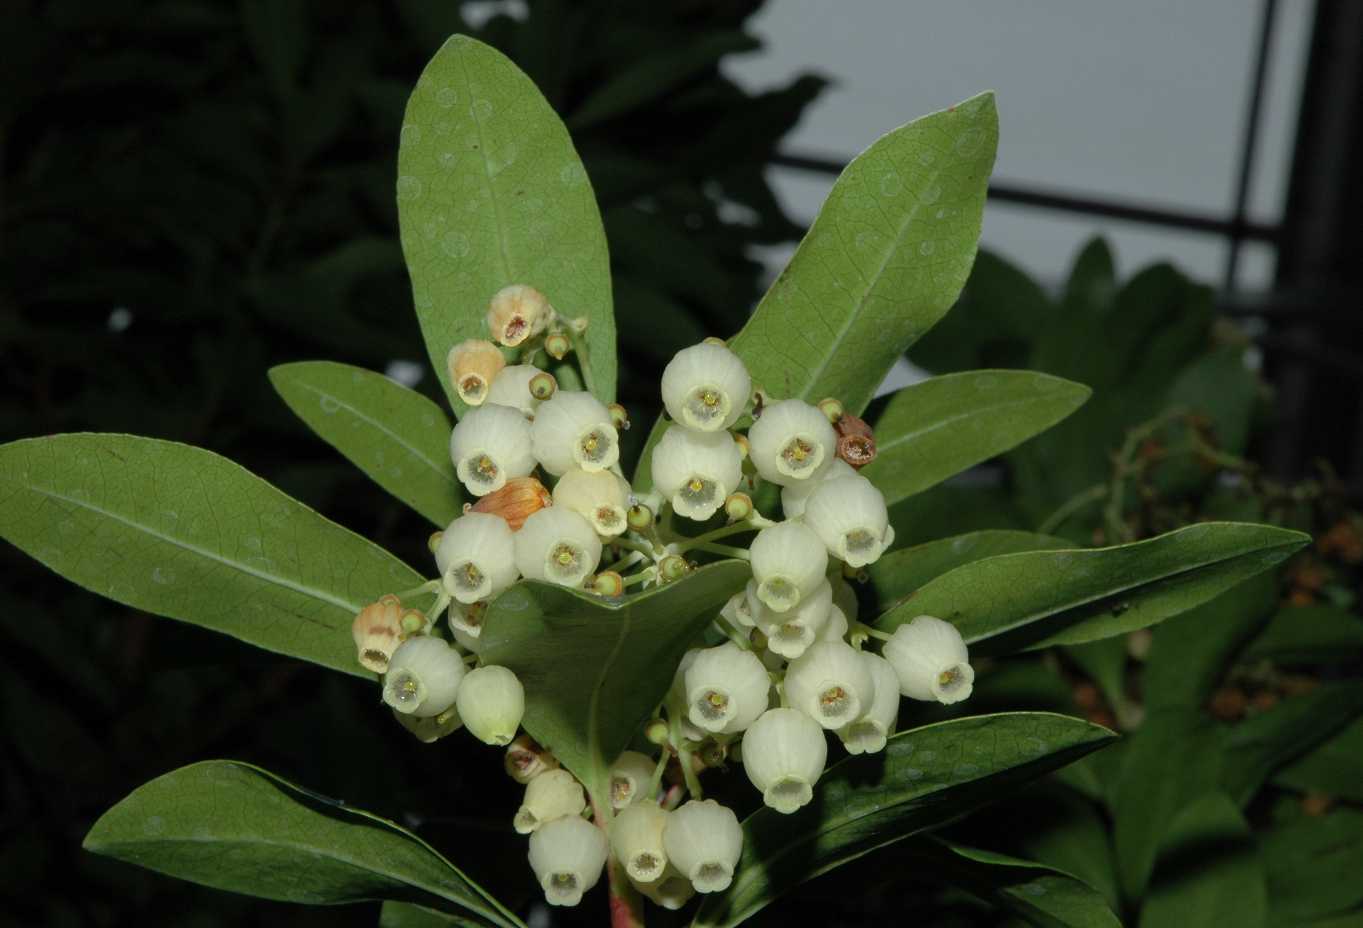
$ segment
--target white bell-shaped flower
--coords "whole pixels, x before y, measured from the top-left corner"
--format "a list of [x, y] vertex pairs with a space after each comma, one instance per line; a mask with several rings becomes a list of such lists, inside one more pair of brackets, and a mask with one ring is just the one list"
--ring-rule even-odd
[[468, 607], [463, 607], [456, 602], [452, 602], [449, 609], [449, 620], [451, 635], [456, 645], [473, 654], [480, 654], [482, 649], [481, 634], [481, 623], [484, 612], [481, 604], [474, 604]]
[[919, 616], [911, 622], [899, 626], [883, 645], [882, 652], [896, 672], [901, 693], [912, 699], [952, 704], [968, 698], [973, 690], [974, 672], [969, 662], [967, 647], [955, 625], [931, 616]]
[[567, 508], [552, 506], [532, 514], [514, 536], [515, 559], [518, 569], [526, 578], [545, 581], [567, 586], [577, 586], [596, 569], [602, 552], [602, 543], [594, 528], [583, 516]]
[[398, 712], [424, 718], [442, 714], [455, 705], [457, 692], [466, 672], [462, 656], [442, 639], [430, 636], [417, 636], [404, 641], [392, 655], [385, 675], [382, 696], [384, 702]]
[[613, 808], [623, 809], [646, 795], [651, 784], [652, 776], [656, 767], [656, 761], [639, 752], [633, 751], [624, 751], [612, 765], [609, 772], [610, 780], [610, 797]]
[[705, 893], [722, 891], [730, 885], [742, 848], [743, 833], [736, 816], [732, 810], [712, 800], [690, 800], [670, 814], [664, 832], [664, 849], [669, 860], [681, 874], [687, 877], [698, 892]]
[[883, 495], [868, 479], [858, 475], [824, 481], [808, 499], [804, 513], [804, 522], [817, 533], [831, 554], [855, 569], [875, 562], [892, 542], [894, 536]]
[[456, 705], [467, 729], [483, 743], [499, 746], [509, 745], [514, 738], [524, 712], [525, 703], [523, 686], [512, 671], [502, 666], [488, 665], [471, 670], [465, 676], [458, 689]]
[[562, 769], [551, 769], [542, 772], [527, 783], [522, 803], [513, 820], [514, 829], [521, 834], [532, 833], [547, 823], [566, 816], [578, 816], [587, 805], [583, 789], [571, 773]]
[[447, 368], [451, 381], [460, 399], [470, 406], [478, 406], [486, 400], [489, 385], [505, 366], [505, 360], [499, 348], [490, 341], [471, 339], [458, 344], [452, 348], [447, 356]]
[[840, 641], [844, 639], [848, 632], [850, 626], [844, 610], [835, 603], [830, 607], [828, 620], [816, 636], [816, 640], [823, 641]]
[[653, 450], [651, 458], [651, 471], [655, 487], [672, 505], [677, 514], [699, 521], [707, 520], [722, 507], [726, 498], [737, 488], [742, 476], [742, 451], [728, 432], [702, 433], [674, 426], [666, 431]]
[[847, 751], [852, 754], [879, 752], [885, 748], [889, 736], [894, 733], [897, 722], [900, 694], [898, 677], [893, 666], [883, 657], [864, 651], [858, 654], [873, 678], [874, 696], [868, 709], [854, 722], [838, 730], [838, 735]]
[[857, 471], [840, 458], [835, 458], [829, 466], [818, 478], [796, 482], [783, 487], [781, 491], [782, 509], [787, 519], [796, 519], [802, 517], [809, 497], [823, 482], [840, 477], [857, 475]]
[[725, 346], [704, 342], [684, 349], [677, 353], [664, 369], [661, 382], [663, 402], [670, 416], [685, 427], [704, 432], [718, 431], [732, 427], [742, 413], [751, 392], [751, 379], [741, 359]]
[[610, 844], [617, 860], [624, 866], [629, 877], [633, 880], [643, 883], [653, 882], [663, 875], [668, 862], [663, 843], [663, 834], [669, 814], [656, 803], [645, 801], [628, 806], [617, 814], [610, 826]]
[[779, 812], [789, 814], [806, 805], [813, 798], [813, 787], [823, 772], [827, 757], [827, 747], [824, 729], [807, 715], [794, 709], [774, 708], [763, 714], [743, 735], [743, 765], [750, 780], [763, 795], [764, 803]]
[[631, 882], [639, 892], [655, 904], [669, 911], [677, 911], [684, 907], [695, 895], [695, 890], [690, 881], [669, 863], [661, 877], [646, 883], [631, 879]]
[[826, 729], [835, 730], [855, 721], [871, 706], [874, 696], [874, 681], [868, 668], [861, 660], [859, 652], [845, 642], [815, 642], [788, 666], [785, 682], [785, 693], [790, 705], [808, 715]]
[[532, 394], [530, 384], [533, 379], [544, 372], [538, 367], [528, 364], [506, 366], [493, 378], [487, 392], [486, 403], [509, 407], [518, 410], [527, 418], [533, 418], [541, 401]]
[[791, 399], [774, 403], [765, 407], [748, 432], [751, 459], [763, 479], [782, 486], [820, 477], [836, 457], [836, 434], [826, 415], [816, 407], [799, 400]]
[[491, 597], [511, 586], [519, 576], [514, 559], [514, 535], [505, 519], [488, 513], [470, 512], [455, 519], [442, 534], [435, 552], [435, 558], [445, 590], [460, 603], [468, 604]]
[[743, 731], [767, 709], [770, 678], [758, 656], [730, 642], [715, 647], [701, 650], [684, 673], [688, 718], [696, 726], [710, 733], [732, 733]]
[[783, 613], [795, 606], [824, 582], [828, 563], [827, 550], [817, 534], [801, 522], [786, 521], [763, 529], [756, 535], [749, 548], [750, 562], [756, 586], [756, 596], [769, 609]]
[[609, 853], [607, 838], [601, 829], [574, 814], [556, 819], [535, 830], [529, 841], [529, 863], [550, 905], [576, 906], [584, 894], [598, 882]]
[[545, 330], [554, 317], [554, 312], [547, 299], [541, 292], [530, 286], [522, 284], [512, 284], [498, 291], [490, 302], [486, 317], [487, 325], [494, 338], [504, 346], [514, 347]]
[[830, 584], [824, 579], [793, 608], [783, 612], [775, 612], [756, 599], [756, 582], [749, 582], [749, 603], [757, 626], [767, 637], [769, 650], [787, 659], [793, 659], [802, 655], [819, 637], [831, 617], [832, 595]]
[[537, 408], [531, 430], [534, 456], [549, 474], [559, 476], [576, 467], [593, 472], [609, 468], [618, 462], [619, 454], [618, 434], [608, 408], [591, 394], [583, 391], [560, 390]]
[[628, 483], [610, 470], [588, 472], [574, 467], [562, 475], [552, 491], [554, 505], [575, 511], [588, 520], [600, 535], [609, 537], [622, 534], [627, 528], [627, 513], [631, 491]]
[[451, 455], [458, 477], [471, 494], [480, 497], [502, 488], [509, 479], [526, 476], [536, 467], [530, 439], [530, 425], [518, 411], [502, 406], [485, 404], [468, 411], [452, 430], [450, 442]]
[[737, 628], [750, 628], [755, 627], [756, 623], [746, 589], [733, 595], [721, 610], [721, 616], [727, 620]]

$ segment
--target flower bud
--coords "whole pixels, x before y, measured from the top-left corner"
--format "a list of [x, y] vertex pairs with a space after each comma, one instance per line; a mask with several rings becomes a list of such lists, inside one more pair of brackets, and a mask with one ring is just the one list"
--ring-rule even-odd
[[544, 345], [547, 354], [556, 360], [563, 360], [572, 348], [570, 339], [564, 334], [560, 332], [555, 332], [546, 337]]
[[578, 816], [587, 805], [582, 785], [568, 771], [561, 769], [545, 770], [527, 783], [523, 801], [513, 820], [514, 829], [521, 834], [528, 834], [535, 831], [547, 823], [565, 816]]
[[663, 834], [664, 849], [667, 857], [680, 873], [688, 878], [696, 890], [703, 893], [722, 891], [730, 885], [742, 847], [743, 833], [736, 816], [732, 810], [712, 800], [690, 800], [669, 815]]
[[841, 476], [856, 476], [856, 470], [840, 459], [835, 459], [819, 478], [802, 481], [783, 487], [781, 491], [782, 509], [787, 519], [801, 518], [804, 514], [808, 499], [823, 483]]
[[836, 425], [844, 415], [845, 411], [842, 403], [835, 398], [830, 397], [822, 400], [817, 404], [818, 409], [823, 412], [830, 423]]
[[730, 428], [741, 415], [751, 390], [751, 379], [741, 359], [727, 347], [703, 342], [679, 351], [665, 367], [661, 382], [662, 398], [668, 413], [675, 421], [688, 428], [704, 432], [718, 431]]
[[745, 493], [732, 493], [726, 499], [724, 505], [725, 513], [730, 522], [738, 522], [749, 518], [754, 513], [754, 506], [750, 496]]
[[462, 656], [442, 639], [428, 636], [409, 638], [399, 646], [390, 660], [383, 687], [382, 700], [396, 711], [425, 718], [442, 714], [455, 705], [456, 695], [466, 671]]
[[558, 768], [559, 764], [555, 757], [528, 735], [521, 735], [508, 745], [504, 759], [504, 769], [512, 779], [521, 784], [527, 784], [542, 773]]
[[502, 488], [480, 498], [471, 508], [470, 512], [487, 513], [503, 518], [513, 532], [518, 531], [530, 515], [551, 504], [552, 498], [549, 492], [537, 478], [527, 476], [508, 480]]
[[643, 895], [659, 906], [670, 911], [680, 910], [695, 896], [695, 890], [689, 880], [669, 863], [660, 877], [647, 884], [631, 879], [632, 884]]
[[444, 532], [435, 556], [444, 590], [460, 603], [468, 604], [494, 596], [512, 585], [518, 577], [514, 561], [514, 543], [512, 531], [506, 520], [489, 513], [472, 511], [453, 520]]
[[786, 521], [761, 530], [750, 545], [749, 553], [758, 599], [769, 608], [777, 612], [787, 612], [823, 583], [828, 561], [827, 552], [820, 538], [808, 527], [798, 522]]
[[897, 721], [900, 695], [898, 678], [895, 669], [886, 659], [868, 652], [858, 652], [862, 661], [867, 667], [873, 679], [874, 696], [868, 709], [858, 720], [836, 732], [849, 754], [878, 753], [885, 748], [889, 735], [894, 733]]
[[494, 340], [507, 347], [517, 347], [528, 338], [540, 333], [548, 326], [553, 314], [552, 307], [542, 293], [528, 285], [510, 285], [497, 292], [491, 300], [487, 313], [487, 323]]
[[610, 825], [610, 844], [616, 859], [621, 863], [632, 880], [644, 883], [655, 881], [664, 874], [667, 859], [663, 844], [663, 834], [669, 814], [655, 802], [640, 802], [629, 806], [619, 813]]
[[860, 568], [876, 561], [893, 540], [894, 533], [888, 522], [888, 515], [883, 495], [870, 481], [862, 476], [834, 478], [823, 482], [808, 499], [804, 513], [804, 522], [817, 533], [832, 555], [841, 559], [850, 567]]
[[808, 715], [826, 729], [835, 730], [856, 720], [871, 706], [874, 695], [874, 680], [855, 648], [840, 642], [816, 642], [789, 665], [785, 680], [785, 692], [790, 705]]
[[357, 649], [359, 663], [367, 669], [380, 674], [387, 672], [391, 657], [400, 644], [403, 631], [401, 621], [403, 610], [399, 597], [389, 594], [368, 605], [358, 613], [352, 624], [352, 636]]
[[755, 581], [751, 581], [748, 586], [750, 608], [757, 626], [767, 637], [767, 646], [770, 651], [788, 659], [799, 658], [815, 641], [830, 619], [832, 599], [831, 587], [827, 581], [821, 581], [817, 587], [796, 606], [782, 613], [773, 611], [757, 599]]
[[431, 717], [420, 717], [393, 710], [393, 717], [422, 743], [432, 743], [459, 729], [463, 725], [456, 709], [452, 707], [444, 712]]
[[651, 459], [651, 472], [656, 489], [669, 499], [678, 514], [699, 521], [706, 520], [715, 514], [738, 485], [742, 476], [741, 454], [738, 447], [727, 432], [702, 433], [674, 426], [667, 430], [654, 448]]
[[554, 504], [578, 513], [590, 522], [599, 535], [610, 537], [622, 534], [627, 527], [627, 510], [629, 505], [630, 487], [622, 478], [608, 470], [589, 472], [573, 467], [561, 476], [553, 491]]
[[530, 835], [529, 862], [549, 904], [573, 906], [579, 903], [583, 894], [596, 885], [609, 854], [607, 840], [601, 829], [577, 816], [567, 816], [547, 823]]
[[837, 457], [858, 470], [872, 462], [878, 454], [872, 429], [863, 419], [847, 413], [835, 422], [835, 431], [838, 436], [837, 445]]
[[607, 469], [617, 463], [619, 456], [618, 436], [607, 407], [588, 392], [560, 390], [538, 407], [531, 429], [534, 456], [549, 473], [558, 476], [575, 467], [591, 472]]
[[451, 382], [461, 400], [471, 406], [479, 406], [487, 398], [489, 388], [494, 379], [505, 368], [505, 359], [496, 345], [488, 341], [475, 339], [462, 342], [454, 346], [447, 355], [447, 367]]
[[507, 407], [487, 404], [470, 410], [454, 427], [450, 441], [451, 455], [458, 477], [472, 495], [482, 496], [502, 488], [509, 479], [528, 476], [536, 464], [530, 443], [530, 425], [520, 413]]
[[433, 554], [438, 549], [443, 533], [442, 531], [437, 531], [428, 536], [427, 545], [429, 551]]
[[595, 576], [590, 583], [590, 589], [599, 595], [609, 597], [618, 597], [623, 596], [625, 590], [624, 579], [617, 571], [603, 571]]
[[592, 527], [581, 515], [566, 508], [550, 507], [533, 514], [515, 536], [515, 554], [517, 567], [526, 578], [554, 583], [565, 586], [579, 586], [597, 567], [602, 551], [601, 541]]
[[508, 407], [519, 410], [525, 418], [533, 418], [542, 398], [535, 393], [532, 385], [544, 381], [550, 386], [549, 395], [553, 392], [552, 387], [555, 383], [553, 376], [529, 363], [504, 367], [492, 381], [488, 390], [486, 403]]
[[755, 626], [756, 621], [745, 590], [735, 594], [727, 601], [720, 615], [738, 628], [751, 628]]
[[607, 406], [611, 416], [612, 424], [616, 427], [618, 431], [625, 431], [629, 430], [631, 424], [629, 418], [627, 409], [622, 405], [618, 403], [612, 403]]
[[973, 689], [974, 672], [968, 661], [967, 647], [955, 625], [931, 616], [919, 616], [911, 622], [899, 626], [882, 648], [884, 656], [894, 668], [898, 679], [900, 692], [905, 696], [913, 699], [951, 704], [969, 698]]
[[765, 668], [755, 655], [730, 642], [700, 651], [685, 672], [684, 682], [689, 720], [699, 728], [711, 733], [732, 733], [743, 731], [767, 709], [770, 681]]
[[850, 626], [844, 611], [835, 604], [830, 607], [828, 620], [815, 636], [817, 641], [842, 641], [847, 634]]
[[519, 680], [511, 670], [501, 666], [490, 665], [476, 668], [468, 672], [459, 686], [456, 704], [460, 715], [469, 731], [483, 743], [500, 746], [511, 743], [521, 722], [525, 707], [524, 690]]
[[662, 581], [669, 582], [681, 579], [689, 570], [689, 566], [685, 559], [678, 555], [672, 554], [663, 558], [658, 567], [658, 574]]
[[644, 734], [647, 741], [657, 746], [661, 746], [667, 743], [669, 738], [669, 728], [667, 722], [661, 718], [653, 718], [645, 725]]
[[613, 809], [622, 809], [645, 796], [649, 788], [656, 765], [655, 761], [644, 754], [634, 751], [624, 751], [610, 768], [610, 797]]
[[748, 431], [752, 461], [763, 479], [783, 486], [820, 476], [835, 458], [836, 435], [826, 416], [817, 408], [799, 400], [791, 399], [768, 405]]
[[648, 506], [641, 504], [634, 504], [627, 512], [627, 520], [629, 527], [637, 531], [646, 531], [653, 526], [654, 513]]
[[824, 731], [820, 725], [802, 712], [787, 708], [774, 708], [764, 713], [744, 734], [743, 765], [750, 780], [763, 795], [764, 803], [779, 812], [789, 814], [806, 805], [813, 798], [813, 787], [823, 772], [827, 756], [827, 746]]

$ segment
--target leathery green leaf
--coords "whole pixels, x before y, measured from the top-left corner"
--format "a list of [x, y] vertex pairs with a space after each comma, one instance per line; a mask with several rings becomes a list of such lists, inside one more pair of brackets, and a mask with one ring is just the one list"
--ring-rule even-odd
[[1009, 450], [1065, 418], [1087, 399], [1091, 392], [1086, 386], [1045, 374], [1028, 371], [984, 370], [938, 376], [895, 392], [874, 425], [878, 457], [862, 471], [883, 493], [889, 505], [930, 487], [970, 467]]
[[608, 598], [537, 582], [522, 582], [493, 600], [483, 624], [481, 660], [510, 668], [524, 684], [526, 705], [522, 726], [585, 783], [596, 799], [604, 798], [609, 768], [665, 695], [681, 656], [729, 598], [743, 587], [750, 575], [746, 563], [727, 561], [707, 566], [671, 584], [633, 596]]
[[305, 790], [259, 768], [235, 761], [215, 760], [193, 764], [148, 782], [108, 811], [95, 824], [83, 843], [87, 850], [213, 888], [282, 901], [312, 904], [333, 904], [392, 898], [437, 909], [458, 908], [476, 917], [472, 925], [522, 926], [521, 921], [418, 837], [391, 822]]
[[273, 367], [268, 374], [274, 387], [288, 405], [310, 428], [391, 494], [441, 528], [461, 514], [462, 493], [449, 452], [450, 423], [441, 408], [420, 394], [370, 370], [332, 362], [316, 361], [292, 363]]
[[457, 413], [466, 409], [450, 380], [445, 359], [451, 347], [469, 338], [489, 338], [485, 317], [492, 296], [508, 284], [527, 284], [541, 291], [563, 318], [587, 318], [587, 356], [578, 355], [585, 372], [585, 385], [605, 403], [614, 400], [617, 365], [607, 242], [591, 184], [565, 127], [530, 79], [501, 53], [467, 36], [455, 35], [442, 46], [420, 76], [406, 108], [398, 157], [397, 196], [402, 247], [412, 281], [414, 303], [433, 366]]
[[992, 93], [984, 93], [946, 110], [919, 119], [883, 136], [845, 168], [790, 262], [730, 346], [746, 363], [755, 383], [777, 399], [798, 398], [813, 402], [832, 395], [853, 413], [863, 409], [895, 360], [947, 312], [959, 295], [974, 261], [987, 185], [998, 144], [997, 114]]
[[113, 434], [67, 434], [19, 441], [0, 447], [0, 535], [69, 580], [125, 605], [213, 629], [266, 649], [362, 676], [373, 676], [358, 665], [349, 627], [359, 610], [382, 595], [415, 587], [423, 578], [388, 552], [325, 518], [229, 460], [208, 451], [168, 441]]
[[933, 615], [956, 624], [967, 642], [990, 654], [1057, 644], [1083, 643], [1146, 627], [1197, 606], [1242, 581], [1281, 562], [1309, 541], [1307, 535], [1275, 527], [1240, 523], [1199, 523], [1144, 541], [1109, 548], [1027, 552], [1001, 555], [967, 564], [937, 578], [890, 609], [876, 624], [888, 632], [920, 615]]
[[950, 537], [888, 552], [867, 568], [869, 579], [879, 601], [888, 604], [900, 600], [934, 579], [960, 566], [993, 556], [1024, 551], [1051, 550], [1070, 547], [1071, 542], [1057, 537], [1012, 530], [984, 530]]
[[783, 893], [812, 878], [884, 846], [950, 821], [998, 797], [1002, 790], [1036, 779], [1110, 742], [1115, 736], [1105, 729], [1071, 717], [1048, 713], [1019, 712], [951, 720], [891, 736], [883, 754], [851, 756], [831, 766], [820, 779], [811, 804], [788, 816], [764, 807], [744, 820], [744, 848], [730, 888], [705, 897], [695, 919], [695, 926], [732, 926], [744, 921]]

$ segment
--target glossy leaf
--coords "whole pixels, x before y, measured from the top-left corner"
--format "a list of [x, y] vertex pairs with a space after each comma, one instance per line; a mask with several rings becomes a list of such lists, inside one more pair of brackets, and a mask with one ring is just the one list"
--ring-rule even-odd
[[202, 762], [168, 773], [140, 787], [97, 820], [84, 842], [87, 850], [214, 888], [283, 901], [313, 904], [333, 904], [375, 899], [395, 899], [441, 909], [454, 905], [478, 917], [473, 923], [516, 927], [522, 923], [422, 840], [389, 821], [303, 789], [252, 765], [222, 760]]
[[1277, 785], [1304, 792], [1318, 792], [1363, 804], [1363, 718], [1360, 718], [1331, 737], [1322, 744], [1280, 769], [1273, 777]]
[[328, 520], [227, 459], [204, 450], [167, 441], [113, 434], [71, 434], [19, 441], [0, 447], [0, 535], [69, 580], [125, 605], [210, 628], [258, 646], [357, 675], [371, 676], [357, 664], [349, 627], [358, 610], [385, 593], [410, 589], [423, 581], [417, 573], [384, 550]]
[[591, 184], [563, 124], [528, 77], [499, 52], [467, 36], [450, 37], [425, 68], [411, 96], [405, 113], [398, 159], [397, 197], [402, 245], [412, 282], [414, 303], [433, 366], [456, 411], [465, 410], [449, 379], [445, 357], [452, 346], [468, 338], [488, 338], [485, 315], [491, 296], [509, 284], [528, 284], [541, 290], [564, 318], [587, 317], [587, 386], [606, 403], [615, 399], [616, 359], [607, 244]]
[[411, 903], [392, 901], [383, 902], [378, 924], [380, 928], [465, 928], [483, 923]]
[[707, 566], [665, 587], [615, 600], [537, 582], [520, 583], [493, 601], [485, 619], [481, 657], [486, 663], [504, 665], [517, 674], [527, 692], [523, 728], [549, 749], [600, 798], [608, 782], [608, 768], [664, 697], [682, 654], [717, 615], [724, 602], [747, 582], [750, 575], [746, 563], [728, 561]]
[[1285, 663], [1337, 663], [1353, 660], [1363, 653], [1363, 617], [1338, 607], [1326, 605], [1283, 608], [1274, 615], [1261, 634], [1252, 641], [1243, 654], [1244, 661], [1269, 659]]
[[1068, 716], [1026, 712], [957, 719], [893, 735], [883, 754], [851, 756], [831, 766], [820, 779], [813, 803], [788, 816], [764, 807], [744, 820], [745, 846], [730, 889], [705, 897], [693, 923], [698, 926], [732, 926], [741, 922], [799, 884], [879, 848], [958, 817], [998, 797], [1002, 790], [1033, 780], [1112, 741], [1109, 731]]
[[953, 885], [982, 900], [1008, 912], [1039, 928], [1120, 928], [1121, 924], [1099, 892], [1075, 877], [1046, 865], [976, 848], [965, 847], [954, 843], [924, 838], [905, 842], [906, 862], [915, 878]]
[[888, 604], [902, 599], [934, 579], [960, 566], [989, 557], [1023, 551], [1051, 550], [1069, 547], [1070, 543], [1063, 539], [1027, 532], [1008, 530], [984, 530], [941, 539], [889, 552], [867, 568], [869, 579], [879, 601]]
[[427, 398], [377, 373], [334, 362], [318, 361], [286, 364], [272, 368], [269, 373], [272, 384], [292, 410], [320, 436], [395, 497], [441, 528], [461, 514], [462, 493], [449, 453], [450, 422], [443, 411]]
[[1233, 802], [1223, 794], [1211, 793], [1194, 801], [1174, 819], [1160, 852], [1160, 861], [1139, 921], [1140, 928], [1219, 928], [1233, 924], [1237, 928], [1260, 928], [1267, 922], [1266, 873], [1248, 826]]
[[1327, 740], [1363, 714], [1363, 682], [1325, 684], [1306, 694], [1292, 697], [1267, 710], [1234, 726], [1226, 743], [1227, 762], [1223, 780], [1227, 793], [1243, 806], [1249, 802], [1262, 784], [1274, 771]]
[[1092, 391], [1080, 384], [1032, 371], [983, 370], [940, 376], [897, 390], [874, 423], [878, 456], [862, 473], [874, 482], [891, 504], [930, 487], [966, 469], [1009, 450], [1065, 418], [1086, 401]]
[[993, 95], [987, 92], [951, 108], [919, 119], [882, 137], [846, 167], [791, 260], [730, 346], [746, 361], [754, 382], [776, 398], [800, 398], [814, 403], [826, 396], [838, 397], [849, 411], [861, 411], [895, 360], [952, 307], [968, 275], [975, 255], [988, 177], [994, 161], [998, 131]]
[[1235, 523], [1200, 523], [1148, 540], [1118, 547], [1005, 554], [968, 564], [939, 577], [890, 610], [876, 623], [887, 632], [924, 613], [956, 623], [966, 641], [989, 653], [1096, 640], [1151, 625], [1201, 604], [1241, 581], [1279, 563], [1310, 540], [1303, 534], [1274, 527]]

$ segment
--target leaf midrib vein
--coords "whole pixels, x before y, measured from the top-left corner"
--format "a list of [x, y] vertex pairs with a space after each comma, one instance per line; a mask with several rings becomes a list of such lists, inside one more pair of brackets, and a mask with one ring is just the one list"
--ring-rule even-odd
[[459, 54], [458, 58], [464, 79], [464, 85], [469, 97], [469, 112], [473, 122], [478, 139], [484, 178], [493, 210], [493, 216], [496, 226], [496, 237], [504, 281], [509, 284], [515, 282], [507, 247], [501, 207], [494, 184], [489, 152], [482, 124], [477, 111], [477, 102], [473, 97], [472, 86], [468, 70], [467, 56]]
[[368, 416], [355, 407], [336, 395], [328, 392], [303, 381], [299, 381], [300, 386], [318, 395], [336, 401], [340, 407], [392, 439], [452, 486], [458, 487], [456, 479], [399, 434], [392, 431], [376, 420]]
[[1054, 397], [1038, 397], [1034, 396], [1002, 401], [974, 408], [950, 416], [913, 431], [904, 433], [886, 442], [876, 441], [879, 453], [884, 453], [906, 442], [914, 440], [966, 419], [987, 413], [994, 413], [1015, 407], [1051, 400]]

